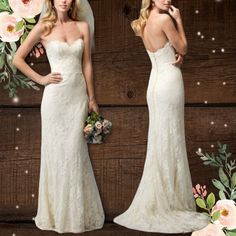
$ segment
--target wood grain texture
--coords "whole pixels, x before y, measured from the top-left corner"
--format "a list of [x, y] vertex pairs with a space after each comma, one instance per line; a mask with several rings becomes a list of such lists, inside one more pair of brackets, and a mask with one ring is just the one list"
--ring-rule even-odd
[[[133, 230], [128, 229], [120, 226], [116, 224], [106, 223], [102, 229], [88, 232], [80, 234], [68, 233], [65, 235], [72, 236], [76, 235], [87, 236], [139, 236], [149, 236], [153, 235], [160, 236], [179, 236], [183, 235], [186, 236], [190, 236], [191, 234], [192, 233], [180, 234], [168, 234], [154, 233], [150, 233]], [[38, 229], [34, 224], [30, 223], [25, 223], [11, 224], [7, 223], [3, 224], [4, 223], [0, 224], [0, 236], [3, 236], [15, 234], [16, 236], [20, 235], [21, 236], [27, 236], [31, 235], [38, 236], [47, 236], [62, 235], [52, 231], [43, 231]]]
[[[209, 103], [236, 103], [236, 71], [235, 67], [236, 53], [236, 18], [234, 14], [236, 10], [236, 2], [233, 0], [225, 0], [219, 3], [211, 0], [204, 1], [200, 0], [189, 1], [187, 0], [172, 1], [181, 10], [189, 46], [189, 52], [185, 59], [182, 69], [185, 85], [186, 103], [190, 104], [194, 103], [203, 104], [205, 100]], [[96, 93], [97, 99], [100, 105], [146, 105], [146, 91], [151, 67], [150, 61], [140, 38], [135, 37], [130, 26], [130, 22], [137, 17], [140, 6], [140, 0], [92, 0], [91, 4], [94, 11], [96, 26], [96, 48], [93, 59]], [[13, 104], [3, 89], [0, 90], [0, 94], [1, 98], [0, 105], [24, 105], [39, 106], [44, 88], [40, 85], [41, 91], [36, 91], [25, 89], [19, 89], [20, 102], [17, 104]], [[27, 58], [28, 62], [33, 61], [34, 65], [31, 67], [41, 74], [46, 74], [50, 72], [50, 68], [46, 56], [38, 59]], [[197, 35], [198, 31], [204, 36], [204, 39]], [[195, 14], [195, 10], [199, 10], [199, 14]], [[221, 52], [222, 47], [225, 52]], [[212, 54], [212, 50], [217, 51]], [[199, 87], [196, 82], [200, 82]], [[222, 85], [224, 81], [227, 85]]]
[[[103, 108], [101, 112], [104, 116], [113, 121], [114, 128], [112, 133], [103, 145], [89, 145], [90, 154], [96, 178], [101, 195], [106, 215], [106, 220], [112, 220], [113, 217], [127, 209], [132, 200], [135, 193], [141, 177], [146, 154], [148, 119], [147, 107], [114, 107], [112, 108]], [[0, 199], [0, 220], [9, 219], [13, 220], [20, 219], [24, 220], [32, 218], [36, 212], [37, 205], [38, 183], [40, 163], [40, 114], [38, 108], [17, 108], [15, 109], [0, 109], [0, 116], [2, 123], [2, 127], [0, 131], [0, 136], [5, 138], [1, 139], [0, 176], [0, 186], [1, 190]], [[217, 169], [203, 166], [202, 162], [195, 153], [199, 146], [205, 152], [216, 152], [216, 147], [211, 149], [211, 144], [215, 145], [218, 140], [229, 145], [231, 151], [235, 156], [236, 150], [236, 120], [231, 118], [236, 116], [236, 109], [231, 107], [225, 108], [198, 108], [186, 107], [186, 138], [189, 163], [192, 176], [193, 185], [198, 183], [207, 185], [209, 190], [216, 192], [211, 183], [211, 179], [217, 176]], [[21, 131], [16, 131], [17, 126]], [[211, 121], [214, 121], [214, 125], [211, 125]], [[17, 144], [18, 150], [15, 149]], [[21, 113], [21, 117], [17, 116]], [[228, 127], [224, 127], [226, 123]], [[15, 208], [18, 204], [19, 208]]]

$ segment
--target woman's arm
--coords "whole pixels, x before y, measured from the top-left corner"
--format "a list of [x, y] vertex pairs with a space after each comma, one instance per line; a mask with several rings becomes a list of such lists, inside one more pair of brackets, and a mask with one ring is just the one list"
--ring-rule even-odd
[[87, 90], [89, 98], [89, 112], [93, 111], [97, 113], [99, 113], [99, 110], [96, 102], [94, 89], [93, 72], [92, 64], [91, 60], [91, 56], [90, 37], [90, 33], [88, 24], [85, 22], [80, 22], [81, 26], [82, 26], [81, 29], [83, 29], [84, 39], [84, 49], [82, 67], [83, 65], [83, 72], [86, 82], [87, 86]]
[[20, 46], [17, 50], [15, 54], [13, 59], [13, 63], [21, 72], [34, 81], [40, 84], [42, 76], [35, 72], [25, 61], [26, 56], [27, 56], [34, 46], [34, 45], [40, 41], [40, 37], [43, 31], [43, 27], [41, 23], [37, 23], [30, 32], [26, 39], [25, 40]]
[[46, 85], [50, 83], [59, 83], [62, 79], [60, 73], [54, 72], [49, 74], [45, 76], [43, 76], [39, 74], [30, 67], [25, 61], [26, 56], [27, 56], [34, 46], [37, 43], [41, 41], [41, 36], [44, 32], [44, 28], [43, 23], [39, 22], [33, 27], [33, 28], [25, 40], [17, 50], [15, 54], [13, 59], [13, 63], [17, 68], [19, 70], [29, 78], [34, 81], [42, 85]]
[[187, 40], [185, 34], [181, 17], [179, 10], [173, 6], [171, 6], [171, 8], [169, 11], [170, 15], [174, 18], [177, 24], [177, 30], [170, 16], [166, 14], [163, 14], [162, 20], [163, 30], [166, 35], [168, 39], [174, 47], [178, 53], [182, 55], [186, 55], [187, 53]]

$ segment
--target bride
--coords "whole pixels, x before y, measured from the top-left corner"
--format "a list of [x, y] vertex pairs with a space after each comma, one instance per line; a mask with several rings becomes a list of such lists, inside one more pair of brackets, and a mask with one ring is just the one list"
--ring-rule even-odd
[[152, 64], [152, 68], [147, 91], [147, 101], [149, 112], [149, 123], [148, 140], [146, 158], [142, 177], [136, 193], [132, 202], [128, 209], [122, 214], [114, 218], [113, 221], [128, 228], [144, 231], [166, 233], [182, 233], [191, 232], [203, 228], [208, 224], [210, 220], [206, 215], [196, 212], [196, 207], [194, 198], [192, 192], [192, 185], [186, 150], [184, 123], [184, 88], [182, 74], [180, 68], [183, 59], [183, 55], [187, 54], [187, 42], [179, 10], [172, 5], [170, 0], [142, 0], [142, 6], [139, 18], [132, 22], [132, 27], [137, 36], [141, 37]]
[[[37, 227], [43, 230], [51, 230], [61, 233], [71, 232], [76, 233], [102, 228], [104, 223], [104, 213], [88, 152], [88, 147], [83, 135], [84, 123], [89, 110], [94, 111], [98, 113], [98, 108], [95, 97], [92, 73], [91, 52], [91, 47], [93, 40], [93, 13], [87, 0], [45, 0], [44, 9], [41, 15], [41, 19], [32, 30], [24, 42], [19, 48], [16, 53], [13, 60], [14, 65], [27, 76], [41, 85], [45, 86], [41, 106], [41, 121], [42, 129], [40, 174], [39, 186], [37, 215], [34, 219]], [[51, 69], [51, 73], [45, 76], [39, 74], [26, 64], [25, 58], [37, 42], [42, 43], [46, 50]]]

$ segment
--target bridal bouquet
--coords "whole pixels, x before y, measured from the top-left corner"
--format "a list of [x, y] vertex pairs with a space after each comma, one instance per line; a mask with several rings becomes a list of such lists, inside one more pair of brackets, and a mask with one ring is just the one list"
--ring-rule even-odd
[[105, 119], [101, 116], [94, 112], [92, 112], [87, 118], [85, 122], [84, 132], [84, 136], [88, 143], [97, 144], [101, 144], [104, 140], [107, 135], [111, 132], [112, 128], [112, 123], [108, 120]]

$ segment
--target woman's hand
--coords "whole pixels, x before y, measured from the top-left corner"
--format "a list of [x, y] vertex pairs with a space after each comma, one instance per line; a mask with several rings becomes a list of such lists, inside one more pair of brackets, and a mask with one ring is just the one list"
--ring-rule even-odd
[[181, 67], [183, 63], [184, 57], [184, 56], [178, 53], [174, 56], [176, 56], [176, 59], [172, 64], [178, 67]]
[[177, 21], [181, 20], [181, 17], [179, 9], [175, 7], [172, 5], [171, 5], [169, 9], [169, 14]]
[[98, 114], [99, 114], [99, 108], [97, 104], [95, 99], [93, 99], [89, 101], [89, 113], [94, 112]]
[[57, 84], [55, 83], [59, 83], [62, 79], [61, 74], [57, 72], [53, 72], [49, 74], [45, 76], [44, 75], [40, 81], [41, 86], [42, 85], [46, 85], [52, 83]]

